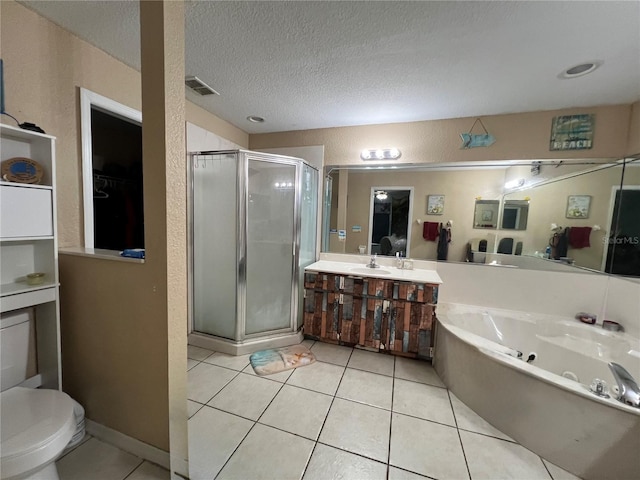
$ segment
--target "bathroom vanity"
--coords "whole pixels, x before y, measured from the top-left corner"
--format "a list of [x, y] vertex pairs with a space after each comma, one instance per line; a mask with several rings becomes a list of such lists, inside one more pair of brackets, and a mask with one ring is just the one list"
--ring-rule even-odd
[[407, 270], [389, 267], [369, 268], [362, 264], [326, 261], [322, 260], [311, 265], [305, 269], [304, 330], [305, 336], [324, 342], [369, 348], [410, 357], [432, 358], [433, 353], [433, 330], [438, 291], [441, 280], [434, 270]]

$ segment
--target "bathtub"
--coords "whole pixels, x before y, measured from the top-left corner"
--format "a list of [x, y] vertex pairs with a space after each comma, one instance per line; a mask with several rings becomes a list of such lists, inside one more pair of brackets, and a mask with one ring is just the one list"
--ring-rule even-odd
[[[495, 427], [538, 455], [584, 479], [593, 480], [622, 480], [640, 478], [640, 409], [628, 406], [616, 400], [613, 391], [610, 399], [599, 397], [589, 391], [589, 386], [594, 378], [604, 379], [611, 388], [616, 385], [607, 365], [611, 360], [623, 366], [640, 382], [640, 340], [623, 333], [605, 331], [601, 327], [582, 324], [576, 320], [553, 316], [451, 304], [438, 304], [434, 367], [445, 384], [466, 404]], [[530, 353], [534, 359], [527, 364]], [[520, 351], [523, 359], [517, 358]]]

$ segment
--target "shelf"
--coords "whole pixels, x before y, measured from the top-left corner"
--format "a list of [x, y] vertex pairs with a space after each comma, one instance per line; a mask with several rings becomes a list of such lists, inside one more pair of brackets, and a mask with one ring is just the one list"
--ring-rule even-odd
[[[0, 303], [0, 312], [6, 312], [57, 301], [57, 290], [56, 285], [52, 284], [35, 286], [21, 289], [17, 288], [14, 292], [4, 294], [4, 288], [10, 286], [6, 284], [1, 286], [3, 291]], [[53, 317], [53, 319], [57, 324], [57, 319]]]
[[56, 137], [38, 132], [33, 131], [20, 128], [5, 124], [0, 124], [0, 131], [4, 136], [17, 138], [23, 140], [31, 140], [35, 137], [40, 138], [51, 140], [55, 140]]
[[29, 285], [25, 282], [13, 282], [15, 283], [4, 284], [0, 285], [0, 297], [4, 298], [7, 296], [20, 294], [43, 290], [51, 288], [57, 286], [57, 284], [53, 282], [45, 282], [39, 285]]
[[11, 237], [1, 238], [0, 236], [0, 242], [19, 242], [23, 241], [26, 242], [37, 241], [52, 240], [55, 238], [52, 236], [37, 236], [33, 237]]
[[23, 188], [28, 188], [48, 190], [53, 190], [53, 187], [51, 185], [33, 184], [21, 183], [17, 182], [13, 182], [2, 180], [0, 180], [0, 185], [2, 185]]

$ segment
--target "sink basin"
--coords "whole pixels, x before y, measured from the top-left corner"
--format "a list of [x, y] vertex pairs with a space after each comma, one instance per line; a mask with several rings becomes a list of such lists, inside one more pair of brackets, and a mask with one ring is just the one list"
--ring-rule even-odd
[[388, 275], [392, 273], [391, 271], [380, 268], [355, 267], [349, 269], [349, 271], [358, 274], [367, 276], [370, 275]]

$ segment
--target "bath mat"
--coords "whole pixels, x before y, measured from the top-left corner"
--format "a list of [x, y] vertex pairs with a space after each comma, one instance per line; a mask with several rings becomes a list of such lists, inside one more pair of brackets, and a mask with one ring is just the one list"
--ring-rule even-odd
[[268, 375], [295, 368], [311, 364], [316, 361], [314, 354], [305, 345], [295, 345], [293, 346], [277, 349], [272, 349], [264, 350], [253, 353], [250, 357], [250, 362], [256, 374], [261, 376]]

